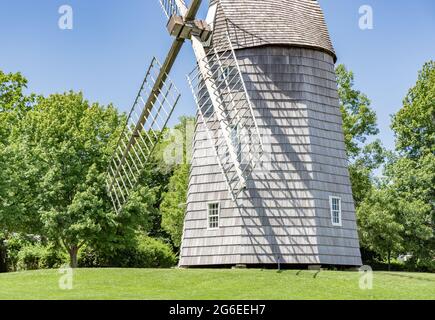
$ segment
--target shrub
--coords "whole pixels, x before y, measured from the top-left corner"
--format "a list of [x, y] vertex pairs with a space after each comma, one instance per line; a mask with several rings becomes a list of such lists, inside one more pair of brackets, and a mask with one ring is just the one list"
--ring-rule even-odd
[[17, 271], [18, 267], [18, 255], [22, 248], [28, 245], [32, 245], [30, 241], [24, 237], [18, 234], [12, 234], [7, 240], [6, 246], [7, 250], [7, 262], [9, 271]]
[[420, 267], [420, 271], [421, 270], [425, 272], [435, 273], [435, 260], [430, 260], [432, 261], [429, 261], [421, 263]]
[[176, 263], [177, 259], [170, 246], [166, 243], [160, 240], [144, 236], [138, 237], [137, 260], [137, 264], [135, 267], [162, 268], [166, 268], [174, 266]]
[[40, 269], [57, 268], [61, 266], [66, 260], [64, 255], [54, 248], [50, 247], [46, 247], [42, 245], [38, 244], [36, 245], [27, 245], [21, 248], [22, 249], [18, 252], [17, 267], [18, 270], [33, 270]]
[[168, 268], [174, 266], [178, 260], [172, 250], [170, 245], [160, 240], [145, 236], [137, 236], [135, 243], [136, 244], [125, 247], [118, 247], [109, 253], [105, 252], [100, 252], [89, 247], [84, 248], [79, 254], [78, 262], [80, 267], [113, 267], [136, 268]]
[[7, 241], [6, 249], [7, 247], [7, 262], [9, 271], [16, 271], [17, 269], [18, 258], [18, 254], [22, 246], [20, 242], [16, 239], [12, 238]]
[[45, 248], [40, 245], [29, 245], [21, 248], [18, 254], [18, 258], [17, 269], [20, 270], [35, 270], [40, 268], [40, 264], [43, 257], [45, 253]]
[[78, 254], [78, 266], [82, 268], [106, 267], [109, 265], [105, 259], [106, 258], [104, 254], [100, 253], [96, 250], [92, 249], [92, 247], [86, 246], [81, 249]]
[[68, 259], [67, 254], [62, 251], [60, 251], [53, 247], [45, 247], [40, 263], [40, 268], [44, 269], [59, 268], [66, 263], [67, 263]]
[[415, 259], [411, 259], [406, 262], [405, 261], [406, 269], [407, 271], [418, 272], [426, 272], [435, 273], [435, 260], [428, 259], [420, 260], [416, 261]]

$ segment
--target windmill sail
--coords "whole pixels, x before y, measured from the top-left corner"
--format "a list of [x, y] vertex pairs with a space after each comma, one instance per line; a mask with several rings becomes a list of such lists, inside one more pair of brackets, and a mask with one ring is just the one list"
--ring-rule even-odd
[[165, 14], [168, 19], [174, 15], [178, 16], [182, 15], [184, 16], [186, 12], [186, 5], [184, 0], [159, 0], [161, 6]]
[[165, 73], [163, 79], [157, 82], [162, 73], [161, 70], [162, 66], [155, 57], [149, 67], [146, 76], [131, 110], [108, 169], [107, 186], [107, 190], [117, 214], [119, 213], [124, 205], [128, 200], [130, 194], [135, 187], [142, 172], [146, 164], [152, 155], [156, 145], [159, 141], [176, 105], [179, 101], [180, 95], [177, 89]]
[[196, 68], [187, 76], [194, 96], [200, 118], [207, 132], [208, 140], [212, 145], [222, 172], [233, 200], [246, 188], [246, 180], [249, 175], [261, 161], [263, 153], [263, 148], [260, 134], [236, 55], [228, 35], [206, 49], [205, 49], [198, 39], [193, 38], [193, 44], [198, 61]]
[[[107, 190], [116, 212], [120, 212], [137, 184], [142, 171], [152, 155], [156, 145], [159, 141], [171, 115], [180, 98], [180, 94], [168, 76], [185, 40], [184, 38], [177, 37], [173, 42], [163, 64], [160, 64], [154, 57], [128, 118], [127, 123], [122, 133], [112, 159], [108, 167]], [[187, 21], [195, 17], [201, 3], [201, 0], [193, 0], [188, 9], [184, 0], [158, 0], [165, 14], [169, 18], [173, 16], [182, 15]]]

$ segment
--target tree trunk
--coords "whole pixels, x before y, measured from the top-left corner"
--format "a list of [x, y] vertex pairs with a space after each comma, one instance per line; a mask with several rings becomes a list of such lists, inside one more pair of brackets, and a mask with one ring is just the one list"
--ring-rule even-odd
[[70, 267], [73, 268], [77, 268], [78, 264], [77, 258], [78, 252], [78, 246], [73, 246], [69, 248], [70, 262]]
[[7, 249], [5, 244], [4, 239], [0, 239], [0, 273], [3, 273], [8, 271], [7, 262]]
[[387, 260], [388, 258], [388, 271], [391, 271], [391, 250], [388, 250], [388, 254], [386, 255], [388, 255]]

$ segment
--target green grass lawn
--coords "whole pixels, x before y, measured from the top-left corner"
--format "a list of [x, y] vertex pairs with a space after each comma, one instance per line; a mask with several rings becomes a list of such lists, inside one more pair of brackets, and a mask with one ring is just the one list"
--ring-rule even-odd
[[360, 290], [359, 285], [359, 272], [322, 271], [316, 275], [315, 271], [304, 271], [290, 270], [279, 273], [273, 270], [207, 270], [191, 269], [187, 270], [169, 269], [76, 269], [74, 273], [72, 290], [61, 290], [58, 285], [61, 274], [56, 270], [47, 270], [4, 274], [0, 274], [0, 299], [151, 299], [204, 299], [208, 300], [231, 299], [367, 299], [435, 299], [435, 274], [416, 273], [374, 272], [373, 290]]

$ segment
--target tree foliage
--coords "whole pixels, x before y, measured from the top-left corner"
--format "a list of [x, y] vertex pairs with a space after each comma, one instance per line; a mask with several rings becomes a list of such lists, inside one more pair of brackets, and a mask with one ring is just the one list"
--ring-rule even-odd
[[354, 88], [354, 75], [352, 71], [348, 71], [344, 65], [339, 65], [336, 69], [340, 107], [343, 120], [343, 129], [345, 141], [346, 152], [349, 162], [349, 170], [353, 193], [353, 197], [357, 207], [370, 191], [373, 185], [373, 172], [383, 164], [385, 159], [385, 151], [378, 139], [368, 144], [368, 138], [378, 134], [377, 119], [375, 111], [370, 108], [371, 102], [366, 95]]
[[171, 238], [172, 242], [176, 248], [180, 248], [181, 244], [184, 220], [186, 209], [188, 183], [190, 166], [187, 164], [181, 164], [175, 171], [169, 182], [168, 188], [168, 192], [164, 194], [164, 198], [160, 207], [162, 215], [162, 227], [167, 231]]
[[123, 215], [117, 216], [113, 211], [105, 190], [105, 179], [106, 169], [124, 121], [113, 106], [103, 107], [97, 104], [90, 105], [81, 94], [71, 93], [52, 95], [46, 98], [40, 98], [34, 108], [27, 113], [12, 132], [13, 149], [18, 156], [16, 160], [20, 190], [15, 199], [26, 200], [23, 204], [26, 219], [32, 217], [33, 224], [29, 221], [24, 225], [33, 226], [36, 232], [63, 246], [70, 255], [72, 266], [77, 266], [77, 251], [86, 243], [107, 240], [118, 232], [117, 227], [125, 227], [124, 233], [131, 228], [147, 228], [149, 207], [154, 199], [152, 190], [143, 188], [136, 191]]
[[399, 112], [393, 117], [392, 126], [396, 136], [396, 147], [397, 151], [409, 158], [417, 159], [429, 153], [435, 154], [435, 61], [428, 61], [419, 73], [416, 85], [410, 89], [403, 102], [403, 106]]
[[192, 135], [195, 120], [191, 117], [182, 117], [179, 124], [175, 127], [175, 132], [167, 139], [172, 142], [173, 148], [166, 149], [174, 152], [173, 156], [181, 162], [174, 168], [174, 173], [169, 181], [167, 192], [163, 196], [163, 200], [160, 207], [162, 218], [162, 226], [170, 236], [173, 244], [175, 248], [179, 249], [181, 245], [186, 207], [189, 176], [190, 169], [189, 158], [191, 153]]
[[17, 192], [19, 188], [16, 177], [16, 170], [13, 159], [17, 157], [13, 152], [11, 146], [11, 134], [13, 129], [32, 107], [35, 100], [35, 95], [26, 96], [24, 92], [27, 86], [27, 80], [19, 73], [4, 74], [0, 69], [0, 205], [0, 228], [6, 231], [15, 227], [21, 224], [20, 205], [16, 198]]
[[15, 169], [11, 160], [14, 157], [10, 147], [11, 142], [10, 138], [12, 129], [31, 107], [35, 99], [34, 95], [27, 96], [23, 93], [27, 86], [27, 80], [19, 73], [12, 73], [6, 74], [0, 70], [0, 272], [8, 270], [6, 265], [7, 257], [5, 242], [9, 236], [9, 230], [21, 224], [21, 220], [22, 216], [18, 214], [20, 207], [15, 198], [18, 188], [15, 177], [16, 177]]
[[428, 61], [419, 73], [415, 86], [410, 89], [403, 102], [403, 107], [393, 118], [392, 127], [396, 136], [396, 149], [398, 156], [388, 165], [386, 173], [389, 178], [398, 198], [402, 201], [400, 216], [404, 227], [405, 247], [408, 252], [412, 253], [416, 262], [424, 260], [433, 260], [435, 256], [435, 121], [435, 61]]
[[341, 112], [343, 117], [343, 127], [345, 139], [346, 151], [350, 159], [357, 157], [361, 151], [361, 144], [365, 143], [368, 137], [378, 134], [377, 121], [376, 113], [370, 107], [371, 102], [366, 95], [355, 89], [354, 88], [354, 75], [352, 71], [348, 71], [344, 65], [339, 65], [336, 69]]
[[357, 209], [357, 215], [360, 239], [362, 246], [375, 252], [381, 256], [386, 258], [390, 266], [391, 258], [393, 253], [400, 253], [403, 241], [402, 237], [403, 225], [399, 222], [398, 217], [399, 204], [397, 199], [390, 189], [386, 188], [379, 190], [373, 189]]
[[[363, 204], [358, 208], [359, 226], [363, 242], [380, 254], [386, 252], [382, 248], [386, 243], [384, 239], [374, 237], [390, 230], [394, 230], [396, 224], [401, 226], [395, 230], [397, 246], [402, 248], [402, 254], [411, 254], [414, 265], [431, 262], [435, 257], [435, 240], [434, 236], [435, 224], [435, 150], [434, 140], [435, 66], [433, 61], [425, 64], [414, 87], [410, 89], [403, 102], [403, 106], [393, 118], [392, 127], [396, 136], [396, 153], [391, 155], [385, 169], [385, 181], [373, 195], [364, 200]], [[371, 231], [369, 221], [378, 225], [378, 231]], [[371, 219], [377, 213], [378, 217]]]

